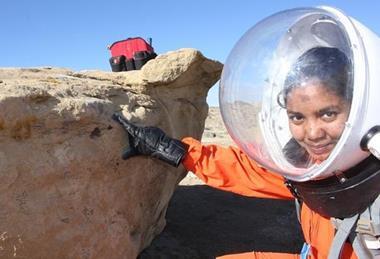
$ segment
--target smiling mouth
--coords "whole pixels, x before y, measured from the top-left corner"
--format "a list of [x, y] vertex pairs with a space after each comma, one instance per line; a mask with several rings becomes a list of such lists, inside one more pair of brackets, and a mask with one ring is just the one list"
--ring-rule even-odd
[[316, 146], [312, 146], [308, 145], [308, 148], [313, 154], [318, 155], [322, 155], [328, 153], [332, 152], [331, 151], [331, 144], [332, 146], [331, 142], [330, 144]]

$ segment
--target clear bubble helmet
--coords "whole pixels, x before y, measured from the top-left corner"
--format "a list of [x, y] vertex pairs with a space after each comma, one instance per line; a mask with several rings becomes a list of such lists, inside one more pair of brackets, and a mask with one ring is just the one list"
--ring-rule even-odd
[[[377, 71], [380, 66], [380, 42], [379, 37], [357, 21], [334, 8], [324, 6], [320, 7], [292, 9], [277, 13], [263, 20], [246, 32], [233, 48], [225, 64], [220, 82], [219, 101], [223, 119], [229, 133], [239, 147], [250, 157], [264, 167], [291, 180], [299, 182], [322, 179], [346, 171], [365, 159], [372, 153], [376, 156], [380, 149], [380, 137], [379, 133], [380, 117], [376, 112], [380, 109], [380, 76]], [[290, 159], [288, 154], [294, 154], [306, 148], [295, 139], [290, 120], [290, 116], [284, 100], [289, 92], [289, 78], [300, 69], [300, 62], [307, 62], [299, 58], [314, 48], [330, 48], [337, 49], [346, 57], [344, 94], [347, 96], [348, 110], [346, 119], [337, 127], [341, 127], [338, 137], [327, 157], [321, 161], [306, 158]], [[324, 78], [322, 69], [309, 76], [299, 76], [304, 79], [295, 83], [294, 89], [308, 84], [319, 72]], [[322, 152], [324, 147], [315, 145], [314, 152]], [[327, 59], [321, 67], [329, 68]], [[289, 150], [289, 146], [294, 141], [294, 150]], [[326, 84], [322, 78], [317, 80], [320, 84]], [[301, 70], [308, 66], [303, 63]], [[313, 100], [315, 104], [320, 100]]]

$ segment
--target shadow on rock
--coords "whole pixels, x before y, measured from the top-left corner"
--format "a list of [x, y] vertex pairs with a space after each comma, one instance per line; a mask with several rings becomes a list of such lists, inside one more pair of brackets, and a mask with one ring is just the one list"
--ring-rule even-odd
[[157, 258], [192, 258], [214, 258], [218, 256], [253, 251], [265, 251], [295, 253], [299, 252], [303, 243], [303, 239], [297, 218], [293, 201], [251, 198], [222, 191], [203, 185], [178, 186], [170, 202], [166, 216], [167, 224], [163, 232], [153, 240], [152, 244], [139, 255], [138, 259]]

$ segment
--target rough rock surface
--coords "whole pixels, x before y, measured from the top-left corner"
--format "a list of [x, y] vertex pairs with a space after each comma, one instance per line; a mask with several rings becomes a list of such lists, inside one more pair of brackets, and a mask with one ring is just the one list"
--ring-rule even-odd
[[175, 169], [159, 161], [144, 157], [137, 157], [125, 161], [120, 158], [122, 148], [128, 143], [126, 133], [110, 118], [113, 112], [121, 110], [126, 117], [136, 124], [159, 126], [172, 136], [178, 138], [185, 136], [201, 137], [207, 113], [206, 97], [208, 90], [219, 78], [223, 64], [205, 58], [200, 52], [190, 49], [182, 49], [159, 56], [145, 65], [142, 70], [117, 73], [94, 71], [74, 72], [66, 69], [50, 68], [32, 68], [28, 69], [10, 68], [0, 69], [0, 208], [0, 258], [136, 258], [140, 251], [150, 243], [154, 236], [161, 232], [165, 224], [164, 218], [169, 200], [177, 183], [185, 176], [183, 167]]

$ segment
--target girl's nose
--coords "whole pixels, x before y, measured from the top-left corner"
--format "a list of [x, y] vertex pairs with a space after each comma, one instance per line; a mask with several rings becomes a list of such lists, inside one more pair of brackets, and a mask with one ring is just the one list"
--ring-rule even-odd
[[325, 134], [325, 132], [323, 129], [322, 125], [316, 121], [311, 121], [307, 123], [306, 128], [306, 134], [308, 139], [312, 141], [316, 141], [322, 138], [324, 138]]

